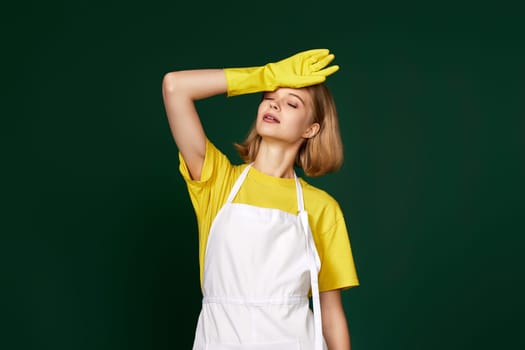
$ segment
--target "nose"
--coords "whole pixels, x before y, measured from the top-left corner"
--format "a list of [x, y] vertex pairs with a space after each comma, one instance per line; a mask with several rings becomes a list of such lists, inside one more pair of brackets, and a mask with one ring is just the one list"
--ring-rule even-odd
[[270, 107], [275, 110], [279, 110], [279, 106], [277, 102], [275, 101], [277, 100], [271, 100], [270, 103]]

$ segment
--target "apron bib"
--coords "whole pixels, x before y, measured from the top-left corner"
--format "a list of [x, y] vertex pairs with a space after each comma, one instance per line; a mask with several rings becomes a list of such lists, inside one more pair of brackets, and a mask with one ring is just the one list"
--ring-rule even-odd
[[[295, 177], [299, 215], [294, 215], [277, 209], [265, 208], [233, 202], [252, 165], [248, 165], [236, 181], [225, 204], [218, 213], [211, 226], [204, 261], [203, 292], [203, 303], [197, 326], [193, 350], [325, 350], [326, 346], [322, 335], [321, 318], [317, 275], [320, 267], [320, 263], [304, 207], [302, 191], [299, 180]], [[314, 312], [310, 310], [308, 295], [311, 288]]]

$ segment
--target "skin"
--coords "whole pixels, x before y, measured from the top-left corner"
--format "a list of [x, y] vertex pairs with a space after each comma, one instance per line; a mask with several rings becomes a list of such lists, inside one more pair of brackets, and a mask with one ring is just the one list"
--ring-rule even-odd
[[[256, 129], [262, 139], [259, 151], [254, 162], [254, 167], [263, 172], [276, 177], [292, 178], [294, 173], [293, 166], [298, 150], [305, 139], [315, 136], [319, 130], [319, 124], [313, 123], [310, 114], [311, 97], [305, 90], [297, 89], [281, 88], [273, 92], [266, 92], [259, 106], [257, 116]], [[272, 116], [278, 121], [266, 120], [268, 115]]]
[[[273, 92], [266, 93], [258, 108], [256, 127], [258, 132], [263, 138], [253, 166], [258, 170], [271, 176], [289, 178], [293, 177], [293, 168], [295, 157], [304, 139], [315, 136], [319, 130], [319, 125], [313, 122], [310, 114], [311, 98], [305, 90], [299, 89], [280, 88]], [[169, 72], [164, 77], [162, 87], [163, 99], [171, 132], [176, 144], [186, 163], [191, 176], [195, 180], [200, 180], [205, 153], [206, 136], [195, 106], [195, 101], [228, 92], [223, 69], [204, 69]], [[324, 334], [329, 350], [349, 350], [351, 344], [346, 319], [341, 300], [340, 290], [320, 292], [320, 300]], [[278, 120], [268, 118], [269, 114]]]

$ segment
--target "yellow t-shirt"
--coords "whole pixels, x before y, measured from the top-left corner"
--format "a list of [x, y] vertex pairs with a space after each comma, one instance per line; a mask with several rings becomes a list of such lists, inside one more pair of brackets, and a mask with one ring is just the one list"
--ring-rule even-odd
[[[321, 262], [321, 267], [318, 278], [320, 291], [325, 291], [342, 288], [344, 289], [359, 285], [346, 226], [342, 212], [336, 200], [324, 191], [317, 188], [300, 179], [303, 192], [305, 210], [308, 212], [309, 221], [316, 246]], [[206, 139], [206, 153], [200, 180], [192, 180], [183, 158], [179, 152], [180, 165], [179, 169], [186, 183], [198, 222], [200, 278], [202, 288], [205, 252], [209, 232], [213, 221], [219, 210], [225, 203], [233, 185], [247, 164], [232, 165], [226, 156], [215, 147], [210, 141]], [[270, 176], [251, 167], [247, 176], [233, 202], [247, 204], [262, 207], [279, 209], [297, 215], [298, 210], [295, 180]]]

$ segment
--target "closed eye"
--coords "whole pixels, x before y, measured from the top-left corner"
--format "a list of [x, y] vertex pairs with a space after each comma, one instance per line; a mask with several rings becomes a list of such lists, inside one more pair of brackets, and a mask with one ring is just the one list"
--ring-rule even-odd
[[298, 105], [297, 104], [289, 103], [288, 104], [289, 106], [293, 108], [298, 108]]

